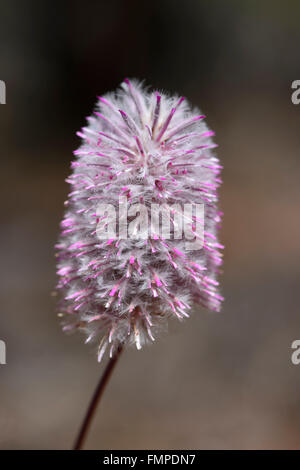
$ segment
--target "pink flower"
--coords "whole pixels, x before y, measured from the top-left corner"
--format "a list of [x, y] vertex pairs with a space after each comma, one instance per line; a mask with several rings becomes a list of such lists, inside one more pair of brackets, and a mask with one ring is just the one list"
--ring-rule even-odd
[[[81, 147], [74, 152], [76, 159], [72, 164], [72, 172], [67, 181], [71, 186], [65, 217], [61, 224], [62, 231], [58, 245], [58, 287], [63, 293], [60, 308], [65, 330], [83, 330], [87, 335], [87, 342], [94, 339], [99, 342], [98, 361], [110, 345], [110, 356], [121, 342], [135, 343], [138, 350], [148, 340], [153, 340], [158, 330], [164, 327], [171, 316], [181, 320], [188, 316], [192, 306], [199, 304], [212, 310], [219, 310], [222, 299], [219, 293], [216, 279], [221, 261], [220, 246], [216, 233], [220, 225], [221, 215], [217, 208], [221, 166], [213, 151], [212, 134], [204, 122], [204, 116], [191, 108], [185, 99], [147, 91], [140, 83], [126, 79], [118, 91], [99, 98], [95, 112], [88, 120], [88, 124], [78, 134], [82, 141]], [[169, 215], [169, 238], [153, 221], [158, 221], [161, 213], [163, 217]], [[195, 241], [187, 237], [187, 232], [181, 231], [183, 224]], [[196, 207], [203, 209], [204, 216], [197, 215]]]

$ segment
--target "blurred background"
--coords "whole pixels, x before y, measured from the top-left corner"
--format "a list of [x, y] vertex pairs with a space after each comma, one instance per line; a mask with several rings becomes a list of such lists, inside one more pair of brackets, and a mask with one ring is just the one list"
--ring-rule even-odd
[[155, 88], [183, 94], [206, 114], [208, 125], [215, 130], [219, 156], [224, 166], [220, 205], [225, 213], [221, 240], [226, 245], [222, 290], [227, 302], [219, 315], [199, 308], [188, 322], [181, 324], [171, 323], [168, 335], [141, 351], [128, 349], [120, 361], [94, 421], [86, 446], [92, 449], [300, 449], [300, 367], [291, 363], [291, 342], [300, 338], [299, 284], [300, 226], [300, 158], [300, 107], [291, 103], [291, 82], [300, 78], [300, 3], [275, 1], [167, 0], [144, 2], [140, 0], [77, 2], [0, 0], [0, 79], [7, 83], [7, 104], [0, 107], [1, 159], [1, 230], [0, 234], [1, 286], [0, 338], [7, 344], [7, 365], [0, 365], [0, 449], [67, 449], [71, 446], [103, 366], [97, 365], [94, 347], [84, 345], [82, 336], [64, 336], [56, 316], [56, 301], [51, 295], [56, 282], [54, 248], [68, 188], [64, 181], [69, 172], [72, 153], [80, 144], [76, 133], [91, 113], [97, 96], [115, 88], [127, 76], [143, 79]]

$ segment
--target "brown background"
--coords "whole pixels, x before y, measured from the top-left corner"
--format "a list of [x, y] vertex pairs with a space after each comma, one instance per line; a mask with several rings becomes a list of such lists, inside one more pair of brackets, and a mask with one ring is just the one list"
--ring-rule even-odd
[[139, 352], [129, 349], [122, 357], [96, 418], [86, 447], [102, 449], [159, 448], [243, 449], [252, 448], [300, 448], [300, 368], [291, 364], [291, 342], [300, 338], [299, 282], [300, 192], [299, 188], [300, 106], [291, 104], [291, 82], [300, 78], [299, 42], [300, 38], [300, 6], [298, 1], [178, 1], [143, 2], [135, 0], [100, 2], [1, 1], [0, 56], [0, 78], [7, 84], [7, 105], [0, 105], [1, 159], [1, 230], [0, 234], [1, 286], [0, 338], [7, 343], [7, 365], [0, 367], [0, 448], [5, 449], [69, 448], [103, 366], [97, 364], [94, 349], [83, 345], [83, 337], [62, 335], [55, 313], [55, 299], [50, 296], [56, 281], [53, 249], [68, 189], [64, 180], [68, 173], [72, 152], [80, 143], [75, 134], [93, 108], [96, 96], [116, 87], [125, 76], [143, 78], [154, 87], [184, 94], [206, 114], [209, 126], [215, 130], [221, 159], [224, 166], [221, 205], [225, 213], [221, 238], [226, 246], [222, 290], [227, 300], [220, 315], [197, 309], [191, 319], [183, 324], [171, 323], [168, 335]]

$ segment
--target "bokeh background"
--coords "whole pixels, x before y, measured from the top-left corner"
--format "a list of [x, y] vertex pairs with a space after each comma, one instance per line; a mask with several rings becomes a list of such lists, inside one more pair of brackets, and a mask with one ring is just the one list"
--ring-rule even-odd
[[7, 365], [0, 365], [0, 449], [69, 449], [104, 365], [97, 365], [94, 347], [84, 346], [82, 336], [63, 336], [55, 311], [55, 299], [50, 295], [56, 283], [54, 249], [68, 188], [64, 180], [68, 174], [73, 151], [80, 143], [75, 134], [92, 110], [97, 96], [115, 88], [126, 76], [144, 79], [155, 88], [185, 95], [206, 114], [208, 125], [216, 131], [219, 155], [224, 166], [221, 206], [225, 213], [221, 239], [226, 245], [222, 289], [226, 302], [220, 315], [200, 309], [184, 324], [171, 323], [168, 335], [141, 351], [129, 350], [122, 356], [93, 424], [86, 448], [103, 449], [276, 449], [300, 448], [300, 367], [291, 363], [291, 342], [300, 338], [299, 284], [300, 194], [300, 107], [291, 103], [291, 82], [300, 78], [300, 2], [269, 1], [165, 0], [148, 2], [140, 0], [77, 2], [0, 0], [0, 77], [7, 85], [7, 104], [0, 107], [1, 157], [1, 212], [0, 251], [1, 269], [0, 338], [7, 344]]

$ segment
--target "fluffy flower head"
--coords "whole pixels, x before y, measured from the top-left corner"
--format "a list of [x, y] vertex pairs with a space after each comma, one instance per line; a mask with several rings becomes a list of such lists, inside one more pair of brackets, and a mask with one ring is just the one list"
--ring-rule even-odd
[[[213, 150], [215, 146], [210, 138], [213, 134], [204, 123], [204, 116], [191, 108], [185, 99], [147, 90], [138, 81], [125, 80], [117, 91], [99, 98], [94, 114], [87, 119], [88, 123], [78, 134], [83, 143], [76, 152], [71, 174], [67, 181], [72, 187], [66, 203], [66, 213], [61, 225], [61, 235], [57, 247], [59, 287], [63, 293], [59, 306], [65, 330], [83, 330], [87, 335], [87, 342], [93, 339], [99, 341], [98, 357], [99, 361], [109, 346], [111, 356], [120, 343], [133, 342], [139, 350], [147, 340], [153, 341], [158, 330], [173, 316], [180, 320], [188, 316], [193, 305], [197, 304], [218, 311], [222, 300], [216, 278], [221, 261], [220, 246], [216, 237], [221, 215], [217, 208], [220, 164]], [[160, 221], [165, 221], [163, 228], [159, 226]]]

